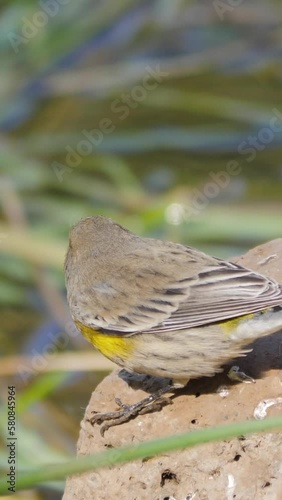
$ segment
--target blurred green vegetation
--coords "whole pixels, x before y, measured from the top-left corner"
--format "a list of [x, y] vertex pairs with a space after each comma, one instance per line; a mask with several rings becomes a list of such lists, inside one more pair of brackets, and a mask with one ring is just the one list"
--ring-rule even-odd
[[[18, 418], [19, 466], [51, 462], [74, 454], [80, 419], [91, 392], [109, 367], [105, 364], [95, 371], [96, 358], [91, 347], [71, 330], [64, 292], [63, 261], [70, 226], [83, 216], [99, 213], [112, 217], [136, 233], [173, 240], [196, 246], [218, 256], [230, 257], [264, 241], [281, 236], [282, 170], [281, 3], [273, 0], [268, 3], [245, 1], [235, 8], [225, 0], [225, 10], [218, 12], [213, 2], [185, 0], [104, 0], [72, 2], [2, 1], [0, 8], [0, 53], [1, 57], [0, 110], [0, 288], [2, 366], [0, 385], [5, 414], [7, 384], [16, 384], [20, 408]], [[81, 349], [84, 355], [93, 354], [93, 367], [85, 369]], [[48, 490], [32, 492], [35, 498], [48, 498]], [[49, 368], [54, 359], [63, 367], [59, 372]], [[1, 432], [3, 444], [6, 438], [6, 423], [3, 417]], [[230, 162], [236, 162], [236, 174], [228, 174]], [[1, 467], [7, 466], [4, 452], [0, 455]], [[64, 342], [55, 342], [61, 334]], [[63, 358], [66, 351], [72, 358]]]

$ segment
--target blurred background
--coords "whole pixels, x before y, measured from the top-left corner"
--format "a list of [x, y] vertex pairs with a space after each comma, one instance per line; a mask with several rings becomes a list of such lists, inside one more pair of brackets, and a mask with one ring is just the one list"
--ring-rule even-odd
[[[0, 386], [2, 405], [0, 424], [2, 448], [0, 468], [7, 467], [7, 386], [15, 384], [17, 393], [17, 467], [30, 467], [74, 457], [80, 422], [91, 393], [112, 366], [75, 331], [69, 317], [64, 287], [63, 264], [70, 226], [83, 217], [94, 213], [109, 216], [136, 233], [190, 244], [219, 257], [233, 257], [258, 244], [281, 236], [282, 182], [282, 6], [280, 1], [218, 0], [102, 0], [25, 0], [0, 2], [0, 42], [1, 64], [0, 95], [0, 275], [1, 341]], [[56, 483], [17, 496], [36, 499], [61, 498], [63, 485]]]

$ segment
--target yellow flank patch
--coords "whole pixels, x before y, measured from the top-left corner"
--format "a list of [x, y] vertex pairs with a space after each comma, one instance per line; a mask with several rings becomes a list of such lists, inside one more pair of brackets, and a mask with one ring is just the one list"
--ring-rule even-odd
[[84, 325], [78, 321], [74, 321], [77, 327], [85, 337], [89, 341], [104, 355], [110, 359], [113, 360], [117, 358], [125, 359], [129, 356], [133, 349], [132, 337], [120, 337], [116, 335], [112, 335], [100, 332], [91, 327]]
[[220, 323], [224, 330], [226, 335], [230, 335], [238, 326], [242, 321], [253, 318], [254, 316], [254, 314], [252, 313], [250, 314], [244, 315], [239, 317], [228, 320], [225, 320], [221, 322]]

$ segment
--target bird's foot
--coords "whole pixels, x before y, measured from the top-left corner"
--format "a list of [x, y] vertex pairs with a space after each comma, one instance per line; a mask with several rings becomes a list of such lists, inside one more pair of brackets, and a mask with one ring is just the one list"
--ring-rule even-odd
[[105, 423], [100, 429], [101, 436], [104, 436], [105, 431], [114, 426], [124, 423], [137, 416], [154, 411], [158, 411], [165, 405], [171, 402], [169, 398], [162, 398], [163, 395], [175, 391], [175, 386], [171, 384], [160, 389], [154, 393], [138, 402], [134, 404], [130, 405], [125, 404], [118, 398], [115, 399], [116, 403], [121, 409], [116, 411], [104, 413], [96, 413], [88, 420], [92, 425]]
[[239, 366], [232, 366], [227, 375], [229, 379], [233, 381], [237, 381], [247, 383], [255, 383], [255, 379], [246, 374], [242, 371], [241, 371]]

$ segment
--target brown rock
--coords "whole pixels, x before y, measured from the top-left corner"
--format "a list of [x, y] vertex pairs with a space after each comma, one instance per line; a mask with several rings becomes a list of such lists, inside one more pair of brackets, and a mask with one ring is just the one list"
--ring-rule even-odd
[[[151, 385], [165, 382], [145, 376], [127, 374], [124, 370], [114, 372], [104, 379], [92, 394], [81, 428], [78, 444], [78, 455], [93, 454], [110, 446], [117, 447], [174, 434], [253, 418], [255, 409], [262, 400], [282, 397], [282, 331], [254, 342], [253, 349], [245, 358], [234, 360], [224, 372], [212, 378], [204, 378], [191, 381], [181, 395], [172, 398], [172, 404], [167, 405], [159, 412], [143, 415], [117, 427], [110, 428], [101, 438], [99, 426], [93, 427], [88, 421], [93, 411], [100, 412], [114, 411], [116, 407], [114, 398], [118, 396], [122, 401], [130, 404], [139, 401], [155, 388]], [[251, 436], [241, 440], [237, 439], [204, 445], [142, 461], [138, 461], [108, 469], [85, 473], [68, 479], [63, 500], [113, 499], [134, 500], [161, 500], [166, 499], [184, 500], [190, 498], [205, 500], [231, 499], [242, 500], [250, 499], [278, 500], [282, 498], [282, 436], [278, 433], [266, 433]], [[282, 238], [257, 247], [234, 261], [282, 282]], [[226, 374], [231, 365], [237, 365], [256, 380], [254, 384], [232, 383]], [[273, 405], [267, 412], [269, 416], [281, 415], [282, 407]], [[227, 396], [223, 398], [218, 391], [220, 386], [227, 387]]]

